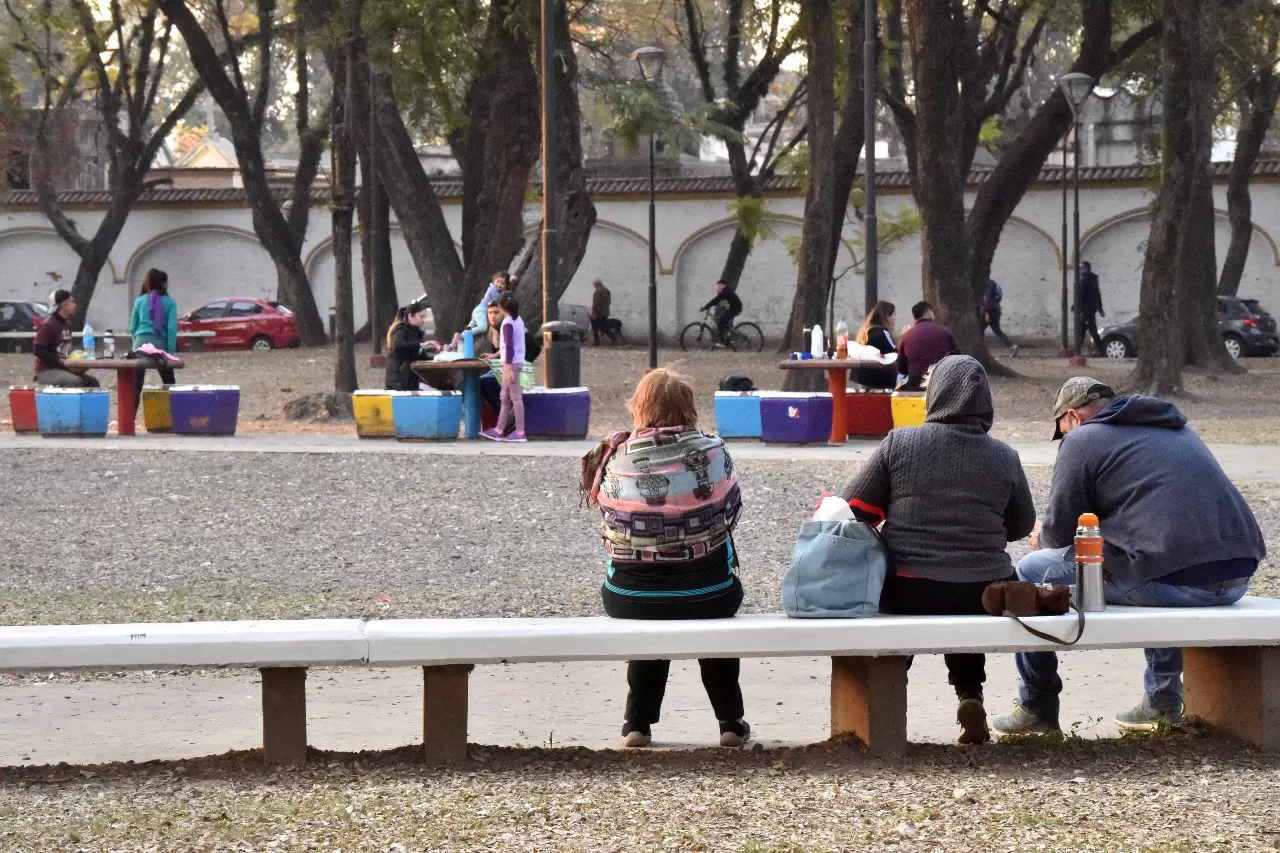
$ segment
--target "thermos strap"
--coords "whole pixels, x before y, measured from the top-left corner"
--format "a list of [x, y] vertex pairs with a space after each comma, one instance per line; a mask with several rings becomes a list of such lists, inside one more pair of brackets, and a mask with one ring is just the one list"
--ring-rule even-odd
[[1076, 644], [1082, 636], [1085, 625], [1085, 613], [1072, 603], [1070, 608], [1076, 611], [1078, 618], [1078, 628], [1076, 637], [1070, 640], [1065, 640], [1048, 633], [1039, 630], [1028, 625], [1016, 616], [1011, 616], [1018, 624], [1031, 634], [1039, 638], [1061, 645], [1067, 646]]

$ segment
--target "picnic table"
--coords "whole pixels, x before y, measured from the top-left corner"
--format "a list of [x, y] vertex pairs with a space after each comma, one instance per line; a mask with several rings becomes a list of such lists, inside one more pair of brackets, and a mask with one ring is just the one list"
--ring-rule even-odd
[[846, 383], [849, 370], [867, 367], [890, 369], [890, 365], [875, 359], [848, 358], [844, 359], [827, 358], [786, 360], [779, 363], [779, 370], [823, 370], [827, 372], [828, 389], [832, 396], [833, 405], [832, 424], [829, 443], [842, 444], [848, 440], [846, 406]]
[[81, 373], [93, 370], [115, 370], [117, 375], [118, 434], [122, 436], [135, 436], [137, 382], [142, 381], [139, 375], [149, 369], [157, 370], [164, 366], [175, 371], [186, 366], [181, 360], [174, 360], [164, 364], [155, 359], [140, 358], [138, 359], [77, 359], [64, 361], [64, 368], [70, 372]]
[[478, 438], [480, 430], [480, 410], [479, 377], [492, 370], [490, 363], [483, 359], [471, 357], [447, 361], [419, 361], [411, 363], [411, 369], [427, 384], [442, 390], [453, 390], [461, 388], [463, 396], [464, 422], [464, 437], [470, 439]]

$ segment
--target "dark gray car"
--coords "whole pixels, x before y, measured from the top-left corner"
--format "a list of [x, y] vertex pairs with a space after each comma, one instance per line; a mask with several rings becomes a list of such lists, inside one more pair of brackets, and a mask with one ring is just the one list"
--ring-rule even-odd
[[[1235, 358], [1243, 356], [1270, 356], [1280, 350], [1280, 340], [1275, 319], [1253, 299], [1218, 296], [1219, 325], [1227, 351]], [[1140, 321], [1136, 317], [1128, 321], [1107, 326], [1099, 330], [1104, 354], [1110, 358], [1130, 358], [1136, 356]]]
[[[40, 321], [48, 315], [48, 307], [41, 303], [30, 301], [0, 301], [0, 333], [29, 333], [34, 332]], [[31, 338], [16, 339], [0, 338], [0, 352], [31, 352]]]

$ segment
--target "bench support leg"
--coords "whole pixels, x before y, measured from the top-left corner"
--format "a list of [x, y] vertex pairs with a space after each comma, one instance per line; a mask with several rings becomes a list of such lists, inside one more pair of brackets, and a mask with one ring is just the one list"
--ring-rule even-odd
[[883, 657], [833, 657], [831, 685], [831, 733], [833, 737], [852, 734], [864, 742], [872, 754], [883, 755], [904, 752], [907, 741], [907, 672], [910, 658], [902, 656]]
[[305, 686], [307, 669], [298, 667], [261, 668], [264, 759], [268, 764], [301, 764], [305, 762], [307, 747]]
[[1218, 648], [1185, 648], [1184, 653], [1184, 696], [1187, 715], [1198, 717], [1234, 736], [1266, 749], [1280, 750], [1280, 647], [1222, 647]]
[[468, 685], [474, 665], [423, 666], [424, 684], [424, 758], [427, 763], [438, 764], [465, 762], [467, 752]]

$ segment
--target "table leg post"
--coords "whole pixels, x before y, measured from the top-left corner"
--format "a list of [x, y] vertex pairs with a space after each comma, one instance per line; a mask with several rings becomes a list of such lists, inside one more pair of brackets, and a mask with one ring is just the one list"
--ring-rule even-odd
[[846, 385], [847, 368], [831, 369], [827, 371], [828, 387], [832, 397], [833, 406], [832, 413], [832, 423], [829, 442], [835, 444], [844, 444], [847, 440]]
[[831, 699], [831, 733], [833, 737], [846, 734], [854, 735], [864, 742], [873, 755], [896, 754], [904, 751], [907, 743], [907, 672], [910, 659], [904, 656], [870, 657], [832, 656]]
[[464, 428], [464, 437], [468, 439], [478, 439], [481, 425], [480, 408], [480, 378], [474, 371], [466, 371], [463, 388]]
[[141, 381], [140, 372], [131, 367], [118, 369], [117, 374], [117, 395], [118, 435], [123, 436], [135, 436], [137, 382]]

